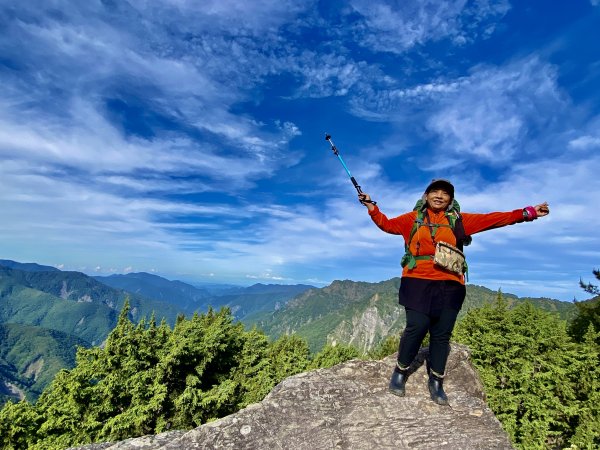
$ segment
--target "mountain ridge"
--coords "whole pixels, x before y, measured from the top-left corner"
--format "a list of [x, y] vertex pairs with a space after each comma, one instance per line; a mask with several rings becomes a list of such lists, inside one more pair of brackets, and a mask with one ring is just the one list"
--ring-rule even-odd
[[[163, 315], [171, 325], [179, 314], [189, 314], [193, 311], [204, 312], [202, 308], [228, 306], [236, 319], [241, 321], [248, 327], [257, 326], [273, 339], [285, 334], [295, 333], [307, 340], [312, 352], [317, 353], [327, 344], [339, 344], [352, 345], [364, 352], [372, 350], [389, 337], [398, 337], [405, 323], [403, 309], [396, 303], [400, 277], [374, 283], [362, 281], [334, 280], [330, 285], [320, 288], [308, 285], [282, 285], [257, 283], [246, 288], [238, 287], [224, 290], [218, 295], [204, 297], [204, 292], [177, 280], [173, 282], [158, 276], [143, 272], [107, 278], [126, 282], [150, 280], [163, 291], [157, 298], [164, 298], [166, 292], [175, 292], [182, 286], [194, 295], [200, 294], [202, 307], [196, 304], [185, 310], [185, 299], [177, 304], [163, 302], [107, 285], [101, 280], [75, 271], [41, 270], [47, 266], [9, 261], [10, 267], [0, 265], [0, 323], [14, 323], [56, 330], [81, 339], [88, 345], [100, 345], [116, 323], [119, 311], [127, 298], [130, 302], [132, 320], [137, 321], [155, 312], [158, 321]], [[530, 299], [502, 293], [510, 305], [528, 300], [545, 310], [552, 311], [567, 319], [575, 313], [574, 304], [551, 299]], [[469, 285], [461, 317], [470, 309], [494, 301], [499, 293], [481, 286]], [[10, 374], [16, 381], [15, 367], [7, 363], [4, 372]], [[139, 283], [135, 289], [141, 290]]]
[[[163, 317], [173, 325], [179, 312], [175, 307], [109, 287], [82, 273], [56, 270], [41, 270], [44, 266], [11, 262], [10, 267], [0, 265], [0, 323], [6, 336], [9, 331], [22, 339], [3, 340], [0, 344], [0, 379], [3, 383], [1, 398], [36, 398], [59, 370], [73, 367], [76, 347], [100, 345], [116, 325], [119, 312], [127, 300], [131, 305], [130, 315], [137, 322], [143, 317], [149, 317], [154, 313], [158, 321]], [[31, 364], [37, 362], [40, 367], [34, 370], [42, 374], [32, 381], [26, 374], [28, 368], [24, 364], [16, 364], [15, 361], [27, 361]], [[21, 341], [43, 342], [46, 350], [43, 356], [35, 345], [21, 345]], [[70, 349], [67, 356], [63, 354], [61, 348], [66, 346]], [[16, 352], [12, 359], [7, 356]], [[21, 271], [15, 267], [27, 269]], [[78, 342], [72, 345], [66, 342]], [[51, 361], [63, 361], [55, 364]]]
[[[254, 323], [272, 337], [295, 333], [307, 340], [312, 351], [316, 351], [327, 344], [341, 343], [350, 344], [363, 351], [370, 351], [388, 336], [399, 336], [405, 322], [404, 310], [398, 305], [398, 291], [401, 279], [397, 277], [377, 283], [357, 282], [350, 280], [336, 280], [326, 287], [307, 291], [291, 300], [283, 309], [256, 317]], [[522, 301], [529, 301], [539, 308], [556, 313], [563, 319], [568, 320], [576, 313], [575, 304], [552, 299], [523, 297], [501, 293], [511, 307]], [[459, 318], [465, 315], [469, 310], [494, 301], [500, 293], [477, 285], [466, 285], [467, 293]]]
[[93, 278], [106, 285], [141, 295], [147, 298], [170, 303], [182, 309], [182, 312], [192, 313], [196, 310], [202, 309], [208, 306], [204, 301], [212, 297], [208, 291], [194, 286], [178, 280], [168, 280], [160, 276], [144, 272], [134, 272], [126, 274], [115, 274], [108, 276], [94, 276]]

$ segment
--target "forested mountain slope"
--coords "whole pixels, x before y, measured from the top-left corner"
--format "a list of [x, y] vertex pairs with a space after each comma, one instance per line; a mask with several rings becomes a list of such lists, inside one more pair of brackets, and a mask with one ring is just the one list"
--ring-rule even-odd
[[71, 335], [42, 327], [10, 323], [8, 324], [0, 324], [0, 404], [9, 398], [35, 400], [52, 380], [58, 371], [64, 368], [72, 368], [75, 364], [75, 354], [78, 346], [86, 347], [90, 345], [83, 340]]
[[[402, 308], [398, 304], [398, 293], [400, 277], [377, 283], [358, 282], [347, 280], [334, 282], [329, 286], [319, 289], [309, 290], [292, 300], [283, 308], [274, 312], [260, 315], [247, 322], [255, 324], [269, 335], [275, 337], [285, 334], [297, 333], [308, 341], [312, 351], [317, 351], [326, 344], [335, 342], [353, 345], [363, 351], [371, 350], [389, 336], [397, 336], [406, 324]], [[563, 319], [570, 319], [576, 311], [573, 303], [550, 299], [521, 298], [508, 294], [502, 294], [510, 308], [527, 300], [539, 308], [556, 314]], [[499, 293], [480, 286], [468, 285], [466, 299], [459, 318], [469, 310], [493, 302]]]

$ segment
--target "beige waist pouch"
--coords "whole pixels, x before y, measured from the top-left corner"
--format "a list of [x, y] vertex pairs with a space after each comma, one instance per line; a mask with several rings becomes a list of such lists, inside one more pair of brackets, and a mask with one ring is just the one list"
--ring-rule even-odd
[[437, 242], [433, 261], [435, 265], [462, 276], [465, 272], [466, 266], [465, 257], [462, 251], [450, 244], [445, 242]]

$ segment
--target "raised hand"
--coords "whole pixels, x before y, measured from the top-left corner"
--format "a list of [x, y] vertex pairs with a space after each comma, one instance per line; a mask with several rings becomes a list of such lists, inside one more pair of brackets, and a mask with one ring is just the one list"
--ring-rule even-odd
[[549, 208], [548, 202], [544, 202], [544, 203], [534, 206], [534, 208], [536, 212], [538, 217], [542, 217], [547, 215], [550, 213]]

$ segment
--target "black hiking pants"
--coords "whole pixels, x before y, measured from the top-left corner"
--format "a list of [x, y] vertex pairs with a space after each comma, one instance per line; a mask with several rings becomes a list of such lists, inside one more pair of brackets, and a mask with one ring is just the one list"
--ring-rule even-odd
[[413, 361], [416, 356], [428, 331], [430, 335], [429, 356], [430, 369], [440, 376], [444, 375], [447, 360], [449, 352], [449, 342], [457, 316], [459, 311], [447, 307], [442, 309], [435, 314], [428, 314], [405, 307], [407, 324], [400, 341], [398, 355], [398, 363], [403, 367], [408, 367]]

